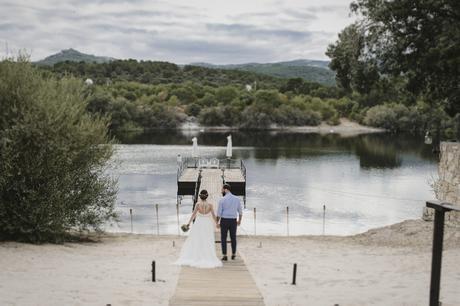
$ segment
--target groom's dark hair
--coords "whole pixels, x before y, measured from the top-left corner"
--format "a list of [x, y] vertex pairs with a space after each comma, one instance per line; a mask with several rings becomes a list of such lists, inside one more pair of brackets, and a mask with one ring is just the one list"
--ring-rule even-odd
[[226, 182], [223, 186], [223, 190], [224, 189], [231, 191], [231, 186], [227, 183]]

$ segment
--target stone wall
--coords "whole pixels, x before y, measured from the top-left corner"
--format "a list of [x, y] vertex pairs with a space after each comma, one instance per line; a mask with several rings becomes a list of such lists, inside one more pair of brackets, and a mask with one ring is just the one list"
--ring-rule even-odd
[[[441, 201], [460, 205], [460, 143], [452, 142], [442, 142], [440, 146], [441, 151], [440, 156], [440, 160], [438, 169], [439, 179], [434, 183], [434, 187], [437, 199]], [[450, 212], [446, 214], [446, 221], [456, 223], [460, 223], [460, 212]], [[423, 220], [432, 220], [434, 213], [433, 209], [424, 208]]]

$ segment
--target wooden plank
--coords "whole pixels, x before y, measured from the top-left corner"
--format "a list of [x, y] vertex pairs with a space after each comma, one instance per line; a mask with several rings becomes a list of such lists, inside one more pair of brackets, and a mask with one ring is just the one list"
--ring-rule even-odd
[[228, 169], [227, 171], [226, 169], [224, 173], [225, 181], [230, 182], [245, 182], [245, 179], [241, 170], [239, 169]]
[[200, 188], [200, 191], [204, 189], [207, 190], [209, 195], [207, 201], [213, 204], [216, 211], [217, 205], [221, 197], [221, 193], [223, 182], [222, 175], [222, 171], [219, 169], [202, 169], [202, 176]]
[[247, 268], [243, 260], [238, 257], [237, 260], [225, 262], [223, 267], [214, 269], [202, 269], [187, 267], [182, 267], [175, 293], [170, 300], [170, 306], [185, 305], [214, 305], [229, 306], [240, 305], [257, 306], [264, 305], [263, 298]]
[[198, 178], [199, 172], [200, 171], [196, 168], [188, 168], [183, 171], [179, 178], [179, 182], [196, 182]]

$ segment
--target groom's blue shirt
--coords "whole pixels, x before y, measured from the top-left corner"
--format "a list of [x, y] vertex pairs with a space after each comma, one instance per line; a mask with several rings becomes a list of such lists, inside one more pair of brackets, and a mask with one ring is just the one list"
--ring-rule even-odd
[[234, 219], [238, 218], [238, 215], [242, 215], [242, 209], [240, 199], [234, 195], [230, 192], [228, 192], [219, 202], [217, 213], [218, 216], [222, 218]]

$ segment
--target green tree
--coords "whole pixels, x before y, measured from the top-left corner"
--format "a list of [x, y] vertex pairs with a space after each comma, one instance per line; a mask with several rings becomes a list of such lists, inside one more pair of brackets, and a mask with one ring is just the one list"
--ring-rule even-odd
[[360, 22], [366, 34], [365, 39], [367, 52], [374, 58], [379, 61], [379, 70], [384, 74], [395, 76], [404, 75], [407, 79], [407, 89], [417, 95], [425, 95], [432, 101], [443, 105], [448, 113], [452, 116], [460, 112], [460, 43], [460, 2], [456, 0], [397, 0], [393, 1], [373, 0], [357, 0], [352, 5], [352, 10], [362, 17]]
[[107, 135], [107, 120], [98, 116], [94, 116], [86, 111], [87, 104], [83, 97], [84, 87], [81, 81], [65, 78], [59, 81], [52, 78], [45, 78], [25, 60], [21, 58], [16, 62], [9, 60], [0, 61], [0, 151], [0, 239], [9, 239], [38, 242], [43, 241], [63, 241], [71, 230], [100, 229], [102, 224], [115, 218], [114, 203], [116, 193], [115, 182], [105, 175], [106, 164], [112, 153], [111, 142]]

